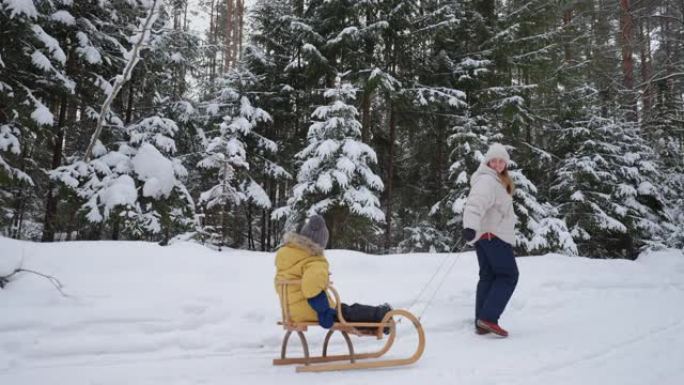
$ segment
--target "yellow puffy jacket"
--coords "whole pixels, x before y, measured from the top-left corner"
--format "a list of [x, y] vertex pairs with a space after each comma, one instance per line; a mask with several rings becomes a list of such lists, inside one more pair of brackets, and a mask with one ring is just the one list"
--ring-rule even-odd
[[[329, 267], [328, 262], [323, 254], [323, 249], [308, 238], [294, 233], [287, 233], [284, 237], [284, 246], [277, 250], [275, 259], [276, 271], [275, 280], [302, 280], [301, 286], [288, 285], [288, 302], [291, 319], [296, 322], [309, 321], [317, 322], [318, 318], [314, 309], [308, 304], [307, 299], [315, 296], [327, 288], [329, 281]], [[280, 296], [278, 285], [276, 283], [276, 290]], [[329, 297], [329, 303], [334, 307]]]

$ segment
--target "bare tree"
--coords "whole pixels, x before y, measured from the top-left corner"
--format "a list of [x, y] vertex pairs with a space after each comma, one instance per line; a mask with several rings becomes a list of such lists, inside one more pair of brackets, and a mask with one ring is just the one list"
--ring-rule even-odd
[[623, 85], [625, 89], [627, 106], [628, 110], [627, 115], [628, 120], [633, 121], [637, 121], [637, 109], [636, 100], [634, 92], [634, 67], [633, 50], [634, 22], [630, 0], [620, 0], [620, 40], [622, 56]]
[[148, 42], [151, 34], [151, 27], [159, 16], [160, 8], [163, 0], [153, 0], [149, 13], [138, 29], [138, 39], [131, 49], [127, 53], [125, 56], [128, 60], [121, 74], [116, 76], [112, 90], [102, 105], [99, 115], [95, 131], [86, 150], [84, 158], [87, 163], [92, 156], [92, 151], [101, 133], [106, 118], [109, 113], [112, 103], [125, 83], [129, 80], [134, 69], [140, 59], [140, 52]]

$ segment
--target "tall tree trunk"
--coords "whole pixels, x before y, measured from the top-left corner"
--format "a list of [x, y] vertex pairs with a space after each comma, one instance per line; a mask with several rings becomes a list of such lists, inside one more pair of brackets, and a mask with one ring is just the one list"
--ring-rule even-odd
[[[271, 250], [276, 243], [276, 238], [275, 240], [276, 232], [274, 229], [276, 229], [276, 221], [271, 220], [271, 216], [272, 211], [269, 209], [268, 224], [267, 247], [268, 250]], [[274, 207], [280, 207], [279, 197], [277, 194], [277, 187], [278, 183], [273, 178], [269, 178], [269, 195], [271, 202], [273, 202]]]
[[262, 208], [261, 219], [260, 244], [260, 247], [261, 251], [266, 251], [266, 245], [267, 225], [268, 224], [267, 217], [267, 210]]
[[634, 37], [633, 25], [634, 25], [630, 0], [620, 0], [621, 13], [620, 16], [620, 40], [622, 57], [623, 84], [625, 91], [626, 117], [629, 121], [636, 122], [638, 118], [636, 100], [634, 89], [634, 71], [633, 48], [633, 35]]
[[438, 196], [443, 196], [442, 190], [445, 185], [444, 180], [445, 171], [449, 168], [446, 164], [445, 149], [446, 122], [443, 116], [439, 115], [436, 118], [436, 126], [435, 145], [436, 147], [434, 153], [435, 165], [434, 170], [434, 177], [433, 175], [435, 186], [434, 193]]
[[112, 218], [112, 232], [111, 239], [114, 240], [118, 240], [120, 235], [120, 226], [121, 218], [120, 218], [118, 210], [115, 210], [111, 218]]
[[[82, 106], [85, 95], [80, 95], [80, 101], [73, 100], [69, 105], [66, 118], [68, 130], [65, 130], [64, 147], [63, 153], [71, 153], [76, 149], [83, 148], [82, 143], [78, 142], [84, 131], [80, 129], [83, 122]], [[67, 233], [66, 241], [77, 239], [71, 234], [78, 233], [79, 225], [78, 215], [81, 201], [77, 199], [70, 199], [64, 207], [65, 225], [64, 231]]]
[[[186, 88], [186, 84], [185, 80], [187, 69], [187, 65], [184, 63], [182, 63], [177, 71], [178, 73], [176, 80], [175, 85], [177, 85], [177, 92], [176, 99], [180, 99], [185, 93]], [[188, 30], [187, 20], [188, 8], [189, 0], [185, 0], [181, 5], [182, 9], [179, 7], [178, 11], [181, 21], [179, 24], [177, 31], [182, 32], [187, 32]]]
[[68, 217], [66, 226], [66, 230], [67, 234], [66, 241], [76, 240], [76, 238], [71, 236], [78, 228], [78, 221], [77, 216], [78, 210], [78, 206], [73, 204], [73, 201], [68, 208]]
[[228, 72], [232, 67], [232, 61], [234, 53], [235, 35], [234, 36], [235, 8], [235, 0], [226, 0], [225, 21], [224, 51], [224, 62], [223, 71]]
[[395, 113], [392, 101], [390, 101], [389, 114], [389, 134], [388, 165], [386, 189], [387, 193], [386, 223], [385, 236], [385, 250], [388, 252], [391, 246], [392, 212], [393, 187], [394, 171], [394, 145], [396, 138], [396, 126]]
[[252, 212], [252, 207], [251, 203], [247, 203], [246, 212], [248, 232], [247, 233], [248, 248], [249, 250], [253, 250], [255, 249], [253, 233]]
[[[571, 7], [563, 12], [563, 21], [564, 33], [567, 37], [570, 35], [569, 31], [572, 20], [573, 11]], [[565, 40], [564, 44], [565, 62], [569, 63], [573, 60], [573, 56], [571, 46], [571, 42], [570, 44], [571, 39], [563, 39]]]
[[132, 111], [134, 99], [133, 77], [128, 86], [128, 94], [126, 111], [125, 116], [125, 125], [129, 125], [131, 123], [132, 117]]
[[613, 54], [606, 48], [613, 45], [610, 41], [612, 35], [614, 34], [610, 16], [615, 11], [611, 8], [613, 3], [608, 0], [599, 0], [593, 9], [592, 22], [592, 35], [591, 62], [592, 75], [597, 85], [601, 102], [601, 116], [607, 119], [608, 107], [608, 102], [616, 96], [613, 95], [614, 85]]
[[[226, 236], [228, 231], [227, 226], [227, 219], [226, 217], [228, 209], [227, 206], [229, 204], [225, 200], [221, 205], [221, 240], [219, 245], [222, 246], [225, 244]], [[228, 181], [227, 179], [230, 171], [229, 169], [231, 166], [226, 162], [224, 162], [224, 171], [222, 185], [222, 190], [224, 201], [228, 191]]]
[[[367, 84], [366, 84], [362, 98], [361, 108], [362, 110], [362, 141], [365, 143], [369, 143], [371, 134], [371, 104], [374, 90]], [[370, 71], [373, 67], [373, 56], [375, 48], [375, 43], [372, 37], [366, 37], [364, 44], [365, 65]], [[366, 26], [373, 24], [376, 20], [376, 17], [371, 6], [367, 6], [365, 14], [366, 18]]]
[[369, 143], [370, 137], [370, 133], [371, 117], [370, 113], [371, 103], [371, 90], [365, 90], [363, 94], [361, 103], [362, 115], [362, 135], [361, 139], [363, 143]]
[[346, 221], [348, 209], [343, 207], [337, 206], [327, 211], [324, 215], [325, 221], [329, 230], [329, 236], [327, 248], [337, 248], [342, 246], [344, 224]]
[[295, 16], [300, 18], [303, 16], [304, 10], [304, 0], [294, 0], [294, 10]]
[[669, 1], [667, 1], [665, 5], [665, 12], [666, 17], [661, 17], [662, 22], [661, 27], [662, 31], [661, 33], [663, 40], [661, 43], [663, 48], [665, 68], [666, 100], [668, 102], [672, 101], [675, 97], [674, 86], [675, 83], [673, 75], [675, 71], [675, 64], [676, 40], [676, 32], [672, 25], [672, 18], [669, 16], [673, 14], [673, 10]]
[[[42, 239], [43, 242], [53, 242], [55, 233], [55, 219], [57, 211], [57, 198], [55, 190], [56, 184], [52, 180], [48, 179], [48, 183], [44, 224]], [[64, 126], [67, 108], [67, 95], [63, 93], [60, 103], [59, 118], [55, 127], [54, 126], [53, 150], [51, 166], [51, 171], [60, 166], [61, 162], [63, 144], [64, 140]]]
[[478, 13], [484, 18], [486, 22], [490, 27], [495, 25], [496, 19], [496, 11], [495, 0], [477, 0], [475, 4], [475, 8]]
[[335, 248], [336, 243], [337, 239], [337, 223], [335, 219], [335, 208], [327, 211], [324, 216], [327, 226], [329, 230], [328, 247], [329, 249]]
[[234, 50], [234, 54], [233, 61], [235, 67], [239, 61], [242, 50], [242, 46], [244, 23], [244, 0], [236, 0], [237, 4], [236, 5], [237, 7], [236, 14], [237, 12], [236, 27]]
[[18, 219], [17, 221], [16, 234], [15, 238], [18, 239], [21, 237], [23, 224], [24, 223], [23, 219], [26, 212], [26, 201], [22, 199], [20, 203], [19, 204], [20, 207]]
[[226, 245], [227, 233], [228, 233], [227, 224], [227, 217], [226, 219], [227, 211], [227, 203], [222, 203], [221, 205], [220, 216], [220, 221], [221, 235], [219, 243], [219, 249], [225, 245]]
[[188, 31], [188, 10], [189, 0], [186, 0], [185, 3], [184, 8], [183, 27], [183, 31]]
[[215, 12], [215, 0], [211, 0], [210, 7], [210, 16], [209, 35], [208, 37], [210, 49], [209, 68], [209, 83], [213, 84], [216, 77], [216, 66], [217, 44], [217, 22]]
[[650, 29], [648, 23], [648, 19], [642, 16], [639, 20], [639, 44], [640, 48], [641, 70], [643, 101], [643, 108], [642, 117], [649, 117], [653, 104], [653, 87], [651, 83], [651, 79], [653, 74], [652, 67], [652, 63], [650, 37]]
[[181, 21], [181, 12], [180, 5], [182, 4], [174, 4], [173, 7], [173, 29], [177, 31], [178, 30], [180, 29]]
[[[14, 211], [11, 225], [10, 236], [11, 238], [20, 239], [27, 199], [25, 197], [25, 188], [23, 184], [16, 181], [14, 183], [15, 188], [14, 195]], [[30, 139], [26, 138], [26, 141], [22, 142], [20, 147], [22, 151], [19, 163], [19, 168], [22, 172], [26, 172], [27, 159], [31, 159], [31, 151], [32, 147], [26, 142]]]
[[[679, 16], [679, 23], [676, 24], [675, 53], [672, 63], [678, 63], [677, 68], [681, 74], [678, 83], [680, 92], [677, 92], [675, 101], [680, 107], [678, 115], [679, 115], [680, 124], [682, 119], [682, 107], [684, 107], [684, 96], [682, 90], [682, 80], [681, 73], [684, 72], [684, 1], [680, 0], [677, 4], [678, 6], [677, 13]], [[680, 147], [680, 152], [684, 147], [684, 132], [679, 129]], [[674, 8], [670, 8], [671, 12], [675, 12]], [[684, 160], [680, 156], [680, 160]]]

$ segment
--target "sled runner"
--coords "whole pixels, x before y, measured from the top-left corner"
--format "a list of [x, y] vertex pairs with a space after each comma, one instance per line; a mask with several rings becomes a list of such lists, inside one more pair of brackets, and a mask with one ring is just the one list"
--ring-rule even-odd
[[[280, 294], [282, 321], [277, 323], [282, 326], [286, 332], [283, 339], [280, 358], [272, 360], [274, 365], [304, 364], [296, 367], [296, 372], [315, 372], [356, 369], [392, 367], [412, 364], [420, 358], [425, 348], [425, 335], [422, 326], [417, 318], [411, 313], [403, 309], [392, 310], [387, 313], [381, 322], [346, 322], [342, 314], [340, 297], [337, 291], [330, 285], [327, 290], [334, 296], [339, 322], [335, 322], [328, 332], [325, 337], [321, 356], [311, 356], [304, 332], [311, 326], [319, 326], [317, 322], [293, 322], [289, 314], [287, 285], [301, 285], [301, 280], [278, 280], [277, 283]], [[418, 335], [418, 344], [415, 352], [410, 357], [401, 359], [389, 359], [364, 361], [368, 359], [379, 358], [388, 352], [395, 341], [397, 329], [394, 317], [402, 317], [411, 321], [415, 328]], [[383, 328], [389, 328], [389, 334], [383, 347], [378, 351], [367, 353], [356, 353], [349, 335], [364, 336], [375, 336], [378, 340], [383, 339]], [[341, 333], [346, 342], [348, 354], [338, 355], [327, 355], [328, 344], [332, 336], [337, 330]], [[303, 347], [304, 357], [290, 358], [286, 356], [289, 339], [293, 332], [297, 334]], [[336, 361], [349, 361], [344, 363]]]

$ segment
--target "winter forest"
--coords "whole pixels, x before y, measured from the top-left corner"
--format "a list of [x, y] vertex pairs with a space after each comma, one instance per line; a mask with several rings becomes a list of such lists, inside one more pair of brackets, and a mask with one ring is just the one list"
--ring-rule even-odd
[[[270, 251], [279, 245], [282, 235], [312, 213], [324, 214], [330, 230], [330, 247], [377, 253], [457, 250], [461, 245], [462, 212], [471, 177], [491, 142], [505, 143], [513, 159], [508, 168], [515, 183], [516, 252], [532, 255], [554, 252], [600, 258], [635, 258], [644, 249], [684, 248], [684, 2], [673, 0], [98, 0], [0, 0], [0, 233], [7, 237], [48, 242], [71, 240], [145, 240], [166, 244], [179, 239], [235, 248]], [[193, 19], [206, 21], [199, 29]]]

